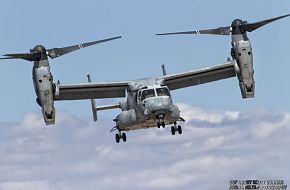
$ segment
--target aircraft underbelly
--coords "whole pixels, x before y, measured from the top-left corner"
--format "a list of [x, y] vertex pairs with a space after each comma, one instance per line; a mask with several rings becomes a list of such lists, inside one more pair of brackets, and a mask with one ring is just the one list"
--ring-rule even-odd
[[[129, 123], [122, 125], [119, 124], [119, 129], [123, 131], [128, 131], [133, 130], [144, 129], [148, 128], [157, 127], [157, 123], [159, 120], [154, 117], [156, 116], [152, 114], [152, 115], [145, 116], [143, 119], [137, 120], [135, 122]], [[164, 119], [160, 120], [166, 124], [164, 125], [169, 125], [174, 123], [178, 121], [180, 119], [180, 115], [178, 111], [178, 113], [171, 112], [167, 112], [169, 113], [166, 113]]]

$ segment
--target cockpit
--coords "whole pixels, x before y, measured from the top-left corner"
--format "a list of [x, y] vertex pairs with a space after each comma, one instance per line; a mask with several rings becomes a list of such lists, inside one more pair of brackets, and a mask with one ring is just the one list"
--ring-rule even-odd
[[167, 87], [159, 87], [155, 88], [139, 90], [138, 93], [138, 98], [140, 101], [144, 101], [142, 100], [153, 97], [161, 96], [165, 96], [170, 97], [170, 93]]
[[146, 89], [148, 90], [143, 90], [141, 93], [141, 101], [148, 98], [157, 96], [155, 94], [155, 93], [154, 89]]
[[167, 87], [163, 87], [161, 88], [156, 88], [157, 97], [158, 96], [169, 96], [170, 98], [170, 94], [169, 91]]

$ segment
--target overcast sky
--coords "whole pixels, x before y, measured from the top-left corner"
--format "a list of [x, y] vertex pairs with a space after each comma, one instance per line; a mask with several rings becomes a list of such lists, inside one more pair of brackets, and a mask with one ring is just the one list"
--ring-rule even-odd
[[[111, 121], [120, 110], [99, 112], [99, 120], [93, 124], [89, 101], [79, 101], [57, 102], [55, 106], [57, 110], [57, 125], [46, 127], [37, 104], [31, 78], [32, 63], [19, 60], [9, 60], [1, 61], [1, 91], [0, 96], [2, 108], [0, 122], [0, 190], [30, 190], [119, 189], [226, 189], [230, 179], [284, 179], [290, 185], [289, 170], [289, 151], [286, 147], [289, 143], [290, 97], [289, 53], [290, 35], [290, 18], [285, 18], [262, 28], [249, 34], [253, 47], [256, 90], [255, 99], [242, 100], [237, 78], [233, 78], [175, 91], [172, 93], [173, 99], [182, 109], [181, 115], [187, 119], [184, 129], [184, 134], [172, 137], [168, 129], [155, 129], [127, 132], [128, 143], [115, 144], [114, 135], [108, 132], [115, 124]], [[160, 65], [164, 63], [168, 73], [172, 73], [222, 63], [230, 56], [230, 36], [155, 36], [154, 33], [182, 31], [211, 28], [230, 25], [233, 19], [239, 18], [253, 22], [290, 13], [290, 2], [281, 0], [249, 1], [236, 2], [228, 0], [213, 1], [207, 0], [185, 0], [177, 1], [155, 0], [140, 1], [128, 0], [118, 1], [108, 0], [104, 1], [74, 0], [68, 1], [2, 0], [0, 10], [1, 29], [0, 34], [0, 54], [27, 52], [36, 45], [41, 44], [48, 48], [68, 46], [94, 40], [122, 35], [122, 39], [94, 46], [50, 61], [54, 81], [59, 80], [63, 83], [77, 83], [86, 81], [86, 75], [90, 73], [93, 81], [113, 81], [133, 79], [162, 75]], [[110, 103], [118, 100], [99, 100], [98, 104]]]

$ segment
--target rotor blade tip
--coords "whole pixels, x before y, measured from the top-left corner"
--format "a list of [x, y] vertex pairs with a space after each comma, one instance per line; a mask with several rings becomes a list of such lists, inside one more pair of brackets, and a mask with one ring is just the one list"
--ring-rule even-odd
[[121, 36], [117, 36], [115, 37], [111, 38], [113, 39], [118, 39], [123, 37]]
[[161, 36], [164, 35], [171, 35], [173, 33], [159, 33], [155, 35]]

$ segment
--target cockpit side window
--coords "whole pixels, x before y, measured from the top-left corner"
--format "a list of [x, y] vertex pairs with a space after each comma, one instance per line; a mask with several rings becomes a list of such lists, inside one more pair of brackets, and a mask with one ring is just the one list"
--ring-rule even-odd
[[165, 87], [161, 88], [157, 88], [156, 91], [158, 96], [170, 96], [170, 94], [169, 90]]
[[139, 90], [136, 94], [136, 104], [140, 103], [138, 102], [141, 101], [141, 91]]
[[146, 90], [143, 90], [142, 93], [141, 97], [141, 101], [147, 98], [154, 97], [155, 97], [155, 94], [154, 89], [150, 89]]

